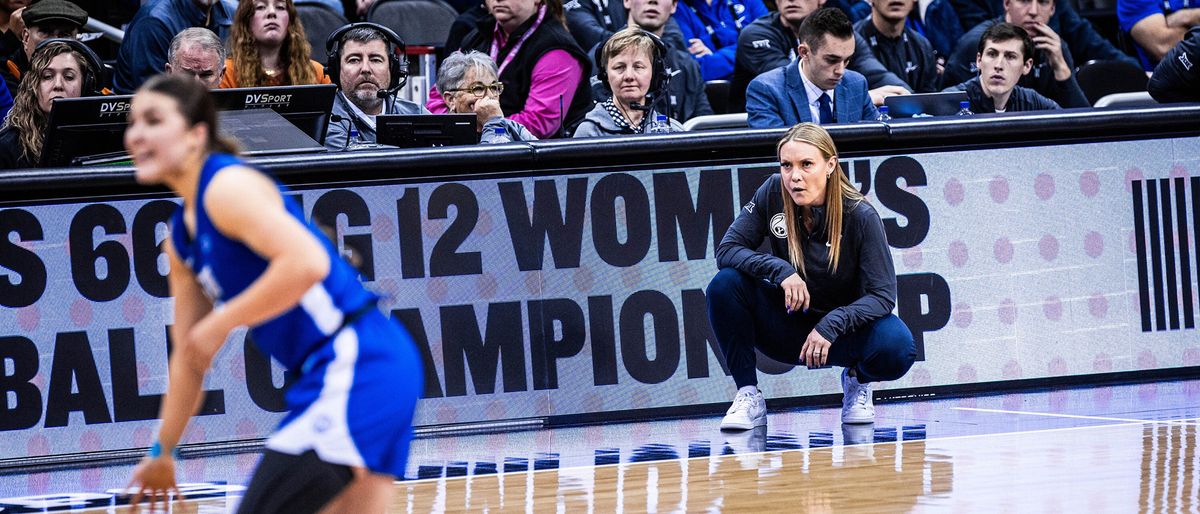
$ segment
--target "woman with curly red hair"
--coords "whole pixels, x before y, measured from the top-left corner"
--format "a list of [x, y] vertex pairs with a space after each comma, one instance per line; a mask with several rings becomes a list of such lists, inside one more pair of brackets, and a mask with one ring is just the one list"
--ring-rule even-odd
[[226, 64], [220, 87], [225, 88], [318, 84], [331, 84], [331, 80], [324, 74], [323, 66], [310, 58], [311, 48], [307, 41], [304, 30], [292, 0], [240, 0], [230, 32], [230, 58], [226, 60]]

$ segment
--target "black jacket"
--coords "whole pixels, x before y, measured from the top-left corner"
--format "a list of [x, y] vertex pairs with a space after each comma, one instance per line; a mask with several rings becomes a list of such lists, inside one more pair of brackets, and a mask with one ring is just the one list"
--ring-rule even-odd
[[[761, 17], [744, 28], [739, 34], [735, 62], [735, 68], [730, 89], [730, 112], [739, 112], [745, 109], [745, 92], [750, 82], [759, 75], [793, 61], [798, 42], [791, 31], [783, 25], [778, 12], [774, 12], [767, 16]], [[890, 71], [872, 55], [867, 42], [856, 33], [856, 44], [849, 68], [865, 76], [871, 89], [886, 85], [897, 85], [912, 90], [906, 82]]]
[[[667, 29], [661, 39], [667, 47], [666, 66], [673, 72], [667, 88], [668, 94], [654, 102], [654, 106], [657, 111], [664, 113], [670, 118], [682, 122], [698, 116], [714, 114], [706, 94], [706, 86], [698, 63], [687, 50], [680, 32]], [[590, 82], [595, 102], [602, 102], [612, 95], [611, 91], [603, 85], [598, 76], [599, 69], [595, 59], [606, 39], [595, 45], [588, 54], [592, 61]]]
[[0, 129], [0, 169], [15, 169], [32, 168], [36, 167], [36, 163], [30, 161], [22, 157], [21, 145], [19, 140], [20, 132], [14, 127], [10, 125]]
[[[1059, 105], [1052, 100], [1045, 97], [1033, 90], [1017, 85], [1013, 90], [1006, 104], [1005, 112], [1018, 112], [1061, 109]], [[970, 80], [945, 89], [945, 91], [966, 91], [972, 112], [978, 114], [996, 112], [993, 100], [985, 95], [978, 76]]]
[[[1065, 81], [1055, 80], [1053, 68], [1043, 52], [1035, 51], [1033, 66], [1030, 72], [1021, 78], [1018, 85], [1035, 90], [1042, 95], [1067, 108], [1091, 106], [1075, 78], [1074, 73]], [[976, 65], [976, 57], [978, 53], [978, 44], [984, 32], [989, 28], [1004, 21], [1002, 16], [981, 23], [963, 35], [958, 42], [954, 53], [946, 64], [943, 79], [943, 84], [957, 84], [978, 76], [979, 71]], [[1075, 70], [1073, 57], [1064, 39], [1062, 46], [1063, 56], [1069, 69]]]
[[873, 55], [890, 71], [903, 79], [911, 86], [914, 93], [937, 92], [940, 88], [941, 78], [937, 71], [936, 56], [930, 41], [906, 25], [900, 38], [890, 38], [880, 33], [869, 16], [854, 24], [855, 31], [867, 41]]
[[1177, 102], [1200, 101], [1200, 26], [1191, 28], [1186, 38], [1166, 54], [1156, 67], [1147, 87], [1151, 95], [1160, 103]]
[[[1055, 12], [1047, 23], [1050, 29], [1057, 33], [1071, 50], [1074, 57], [1081, 64], [1093, 60], [1123, 60], [1140, 66], [1140, 61], [1119, 49], [1097, 32], [1091, 22], [1079, 15], [1078, 11], [1072, 6], [1072, 2], [1059, 0], [1055, 2]], [[1004, 15], [1003, 0], [949, 0], [962, 24], [962, 29], [966, 31], [987, 20]]]
[[[897, 280], [891, 254], [880, 216], [869, 202], [848, 202], [844, 203], [841, 251], [836, 273], [830, 273], [824, 206], [814, 208], [814, 229], [809, 234], [797, 220], [796, 226], [787, 227], [784, 221], [780, 174], [776, 173], [767, 179], [741, 211], [722, 239], [716, 251], [718, 268], [731, 267], [777, 286], [797, 271], [788, 260], [786, 232], [797, 231], [802, 234], [806, 284], [811, 296], [810, 311], [826, 313], [814, 328], [830, 342], [844, 334], [861, 328], [870, 322], [890, 314], [895, 305], [897, 294]], [[759, 252], [765, 239], [769, 240], [768, 253]]]
[[[564, 6], [568, 30], [582, 49], [589, 49], [607, 40], [612, 34], [626, 26], [628, 16], [622, 0], [574, 0], [566, 2]], [[607, 10], [601, 4], [607, 1]], [[669, 23], [674, 24], [673, 19]]]
[[[532, 85], [531, 75], [534, 67], [541, 57], [552, 50], [564, 50], [577, 60], [584, 75], [590, 68], [590, 61], [561, 23], [551, 16], [547, 16], [535, 32], [525, 41], [518, 54], [501, 73], [499, 79], [506, 85], [500, 100], [503, 113], [510, 114], [523, 111]], [[571, 102], [563, 116], [563, 125], [567, 134], [580, 122], [593, 105], [589, 83], [586, 76], [582, 76], [572, 97], [563, 101]], [[488, 16], [481, 20], [474, 30], [464, 38], [461, 49], [466, 50], [474, 49], [489, 54], [496, 20]], [[499, 51], [498, 63], [503, 62], [513, 47], [536, 21], [536, 17], [532, 17], [509, 36], [507, 45]]]

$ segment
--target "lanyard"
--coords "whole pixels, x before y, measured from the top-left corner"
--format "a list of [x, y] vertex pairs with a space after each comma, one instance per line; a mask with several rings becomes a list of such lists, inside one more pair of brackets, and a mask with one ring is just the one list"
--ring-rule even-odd
[[596, 0], [596, 4], [599, 9], [602, 16], [606, 28], [611, 27], [613, 23], [609, 11], [609, 0]]
[[[518, 53], [523, 44], [537, 29], [543, 21], [546, 11], [546, 5], [543, 4], [539, 9], [538, 16], [534, 23], [520, 38], [512, 47], [498, 68], [497, 76], [501, 75], [506, 67], [508, 66]], [[493, 60], [498, 60], [501, 49], [499, 45], [500, 36], [503, 34], [498, 22], [494, 31], [490, 54]]]

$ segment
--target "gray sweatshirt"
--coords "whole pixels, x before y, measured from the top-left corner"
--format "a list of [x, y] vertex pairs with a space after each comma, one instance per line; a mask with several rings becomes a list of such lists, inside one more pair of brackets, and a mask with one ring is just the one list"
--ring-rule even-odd
[[[586, 116], [584, 120], [576, 129], [573, 135], [574, 138], [591, 137], [601, 137], [636, 134], [630, 129], [619, 126], [602, 102], [595, 106]], [[673, 119], [668, 119], [671, 127], [671, 132], [684, 132], [683, 127], [679, 122]], [[659, 114], [653, 110], [644, 114], [644, 119], [652, 120]]]

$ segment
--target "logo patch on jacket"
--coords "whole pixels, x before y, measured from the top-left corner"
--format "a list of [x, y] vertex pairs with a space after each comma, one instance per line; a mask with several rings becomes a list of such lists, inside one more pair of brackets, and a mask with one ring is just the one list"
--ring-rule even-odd
[[784, 213], [778, 213], [771, 218], [769, 225], [770, 230], [775, 237], [782, 239], [786, 239], [787, 233], [785, 218]]
[[1185, 70], [1189, 71], [1193, 68], [1193, 63], [1189, 59], [1187, 53], [1181, 52], [1178, 58]]
[[757, 49], [760, 48], [770, 48], [770, 40], [766, 39], [761, 39], [763, 40], [758, 40], [752, 41], [752, 47]]

